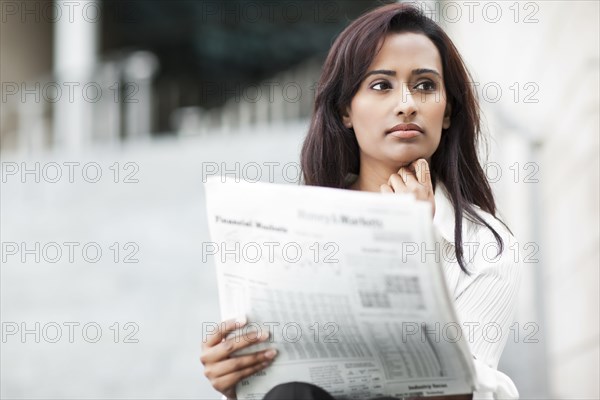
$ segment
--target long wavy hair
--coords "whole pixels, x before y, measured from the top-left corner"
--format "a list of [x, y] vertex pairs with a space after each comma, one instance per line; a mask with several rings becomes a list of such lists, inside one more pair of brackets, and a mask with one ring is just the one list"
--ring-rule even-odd
[[441, 27], [415, 7], [408, 4], [396, 3], [377, 8], [363, 15], [349, 25], [335, 40], [325, 61], [317, 88], [314, 108], [309, 130], [301, 151], [301, 167], [304, 184], [337, 188], [347, 188], [349, 174], [359, 174], [360, 163], [359, 146], [353, 131], [345, 127], [342, 121], [342, 112], [347, 109], [358, 90], [370, 65], [383, 44], [383, 40], [388, 34], [407, 32], [423, 34], [433, 42], [441, 57], [447, 100], [452, 106], [450, 127], [443, 130], [438, 148], [431, 158], [430, 168], [432, 182], [435, 187], [437, 181], [442, 182], [448, 193], [455, 213], [455, 255], [461, 269], [467, 273], [462, 246], [462, 231], [463, 215], [473, 222], [484, 225], [490, 229], [498, 244], [501, 253], [505, 247], [502, 238], [475, 210], [476, 206], [492, 215], [504, 225], [496, 216], [496, 206], [492, 191], [478, 158], [477, 149], [481, 135], [479, 103], [471, 85], [472, 79], [457, 49]]

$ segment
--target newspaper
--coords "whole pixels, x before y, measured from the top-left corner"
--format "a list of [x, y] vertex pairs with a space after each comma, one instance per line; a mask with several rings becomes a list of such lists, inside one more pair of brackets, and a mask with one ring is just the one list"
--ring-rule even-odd
[[241, 182], [213, 176], [205, 185], [211, 243], [203, 243], [203, 254], [211, 255], [216, 264], [220, 307], [223, 320], [245, 314], [250, 322], [236, 332], [235, 340], [240, 340], [240, 333], [268, 330], [270, 334], [268, 341], [250, 346], [234, 355], [245, 354], [268, 348], [278, 348], [278, 355], [269, 367], [239, 382], [236, 388], [238, 399], [261, 399], [273, 386], [290, 381], [310, 382], [324, 388], [337, 399], [365, 399], [381, 396], [434, 396], [472, 393], [474, 389], [474, 365], [446, 287], [436, 248], [430, 204], [415, 200], [413, 195], [394, 195], [317, 187]]

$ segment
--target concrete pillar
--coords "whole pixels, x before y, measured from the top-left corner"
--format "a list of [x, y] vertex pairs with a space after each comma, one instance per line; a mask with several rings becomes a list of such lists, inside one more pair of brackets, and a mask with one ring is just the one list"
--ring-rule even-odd
[[100, 21], [100, 7], [97, 0], [84, 0], [77, 2], [68, 2], [56, 1], [57, 9], [61, 9], [61, 14], [54, 24], [54, 74], [57, 82], [74, 82], [76, 90], [73, 102], [67, 101], [60, 101], [54, 104], [54, 119], [53, 128], [55, 145], [70, 151], [75, 151], [83, 147], [92, 140], [93, 125], [92, 102], [87, 97], [86, 89], [89, 89], [89, 97], [96, 96], [93, 84], [93, 72], [97, 61], [98, 39], [98, 32]]

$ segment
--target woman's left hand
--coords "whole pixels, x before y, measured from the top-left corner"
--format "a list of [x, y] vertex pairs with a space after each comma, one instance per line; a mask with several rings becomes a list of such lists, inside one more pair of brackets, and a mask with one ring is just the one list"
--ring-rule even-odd
[[380, 186], [380, 191], [386, 193], [410, 193], [414, 194], [417, 200], [426, 201], [430, 203], [432, 207], [432, 219], [435, 214], [435, 201], [429, 166], [426, 160], [421, 158], [413, 162], [406, 167], [400, 168], [397, 173], [391, 175], [387, 183]]

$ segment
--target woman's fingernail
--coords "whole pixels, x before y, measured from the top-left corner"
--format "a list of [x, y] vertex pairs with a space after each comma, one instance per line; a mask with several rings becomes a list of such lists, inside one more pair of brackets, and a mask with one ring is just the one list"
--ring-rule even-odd
[[235, 320], [236, 324], [244, 325], [247, 321], [247, 319], [245, 315], [241, 315], [243, 316], [238, 316]]
[[265, 354], [265, 357], [269, 359], [273, 359], [277, 354], [277, 350], [273, 349], [269, 349]]

